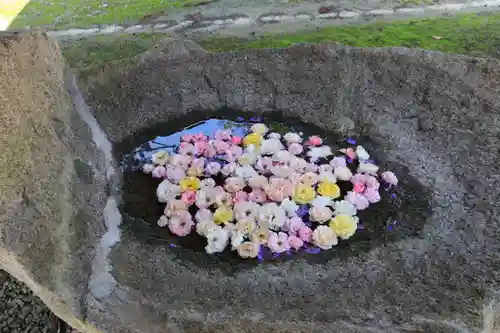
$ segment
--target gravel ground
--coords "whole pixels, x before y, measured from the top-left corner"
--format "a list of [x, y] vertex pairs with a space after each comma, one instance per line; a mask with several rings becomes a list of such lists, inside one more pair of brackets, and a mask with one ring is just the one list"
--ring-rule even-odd
[[67, 333], [66, 325], [54, 315], [50, 311], [37, 296], [36, 296], [24, 285], [16, 280], [4, 271], [0, 270], [0, 333]]

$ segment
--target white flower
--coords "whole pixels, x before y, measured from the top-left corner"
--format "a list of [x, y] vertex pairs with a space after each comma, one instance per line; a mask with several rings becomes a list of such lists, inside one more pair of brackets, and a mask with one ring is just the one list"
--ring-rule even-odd
[[196, 231], [200, 236], [207, 237], [208, 234], [213, 231], [217, 228], [220, 227], [211, 221], [205, 221], [207, 220], [200, 222], [196, 223]]
[[287, 219], [285, 211], [275, 203], [273, 201], [272, 203], [268, 203], [261, 206], [259, 210], [259, 215], [258, 217], [259, 225], [267, 225], [269, 229], [275, 230], [279, 230], [285, 223]]
[[234, 231], [236, 232], [232, 232], [231, 237], [231, 244], [232, 250], [236, 250], [238, 246], [244, 242], [244, 234], [238, 231]]
[[296, 213], [299, 208], [299, 206], [295, 201], [288, 199], [286, 199], [281, 202], [281, 208], [286, 212], [287, 216], [291, 217], [296, 216]]
[[286, 150], [281, 150], [272, 156], [273, 160], [273, 161], [282, 163], [287, 164], [292, 160], [295, 156]]
[[277, 140], [281, 139], [281, 135], [278, 133], [272, 132], [274, 133], [271, 133], [267, 136], [271, 139], [279, 139]]
[[313, 235], [313, 244], [318, 247], [324, 250], [327, 250], [338, 244], [338, 241], [337, 236], [333, 230], [327, 226], [323, 225], [320, 225], [314, 230]]
[[257, 124], [252, 125], [250, 129], [253, 132], [262, 135], [266, 134], [269, 130], [269, 129], [266, 125], [261, 123], [257, 123]]
[[166, 227], [168, 225], [169, 221], [168, 217], [164, 215], [162, 215], [157, 222], [157, 225], [160, 227]]
[[313, 206], [309, 211], [309, 213], [311, 221], [319, 222], [320, 223], [324, 223], [331, 219], [333, 215], [332, 211], [328, 207], [324, 206]]
[[308, 165], [307, 161], [302, 158], [296, 157], [294, 157], [289, 160], [289, 166], [299, 173], [303, 173], [307, 170], [308, 166]]
[[360, 161], [360, 162], [364, 162], [368, 160], [370, 157], [370, 155], [368, 153], [362, 146], [358, 145], [355, 152], [357, 156]]
[[208, 243], [209, 244], [205, 247], [205, 251], [209, 254], [217, 253], [219, 252], [223, 252], [228, 244], [229, 240], [229, 231], [219, 226], [216, 226], [216, 228], [212, 229], [206, 235]]
[[238, 158], [238, 160], [239, 164], [243, 166], [250, 165], [254, 164], [256, 161], [258, 157], [258, 156], [257, 152], [253, 151], [248, 151], [244, 153]]
[[223, 166], [223, 167], [221, 170], [222, 175], [226, 176], [227, 177], [233, 175], [235, 170], [237, 166], [237, 164], [233, 162], [232, 162]]
[[331, 148], [328, 146], [321, 146], [319, 147], [312, 147], [307, 153], [307, 155], [311, 158], [309, 159], [313, 162], [317, 161], [320, 158], [325, 158], [333, 154]]
[[158, 165], [162, 165], [162, 166], [167, 164], [169, 157], [169, 155], [167, 151], [165, 151], [161, 150], [163, 151], [158, 151], [158, 152], [152, 155], [152, 160], [153, 164]]
[[379, 169], [379, 167], [373, 164], [369, 163], [361, 163], [358, 167], [358, 173], [364, 173], [376, 175], [376, 174]]
[[149, 174], [155, 169], [155, 166], [152, 164], [144, 164], [142, 170], [144, 173]]
[[213, 216], [212, 212], [208, 209], [204, 208], [202, 208], [198, 210], [198, 211], [195, 215], [195, 219], [198, 223], [207, 222], [213, 222]]
[[333, 202], [331, 198], [323, 196], [316, 196], [309, 204], [313, 207], [317, 207], [332, 206]]
[[329, 164], [335, 168], [336, 167], [340, 166], [345, 167], [347, 166], [346, 159], [343, 157], [339, 157], [337, 156], [332, 159]]
[[211, 188], [215, 187], [216, 184], [213, 178], [206, 178], [202, 180], [200, 184], [201, 188], [208, 187], [206, 188]]
[[335, 183], [337, 182], [337, 178], [334, 173], [330, 172], [320, 172], [318, 176], [318, 181], [323, 182], [327, 181], [325, 182]]
[[169, 180], [165, 179], [158, 186], [156, 193], [158, 202], [163, 203], [165, 203], [172, 199], [174, 199], [180, 194], [181, 190], [179, 186], [177, 185], [172, 184]]
[[398, 184], [398, 179], [394, 173], [390, 171], [386, 171], [381, 174], [381, 176], [382, 180], [390, 185], [394, 185], [394, 186]]
[[283, 149], [284, 149], [284, 147], [279, 139], [265, 139], [267, 140], [263, 140], [260, 151], [261, 156], [262, 155], [270, 155], [274, 154]]
[[257, 203], [249, 201], [243, 201], [235, 203], [234, 210], [235, 219], [239, 221], [240, 220], [244, 219], [255, 220], [255, 219], [259, 213], [259, 209], [260, 207]]
[[338, 179], [344, 181], [348, 181], [352, 177], [352, 173], [348, 167], [338, 166], [334, 168], [334, 174], [337, 178]]
[[356, 215], [357, 211], [356, 207], [351, 203], [350, 202], [345, 200], [340, 200], [342, 201], [338, 201], [334, 202], [334, 215], [347, 215], [352, 216]]
[[295, 133], [289, 132], [284, 135], [283, 138], [286, 142], [289, 145], [293, 143], [301, 143], [302, 141], [302, 140], [301, 136], [297, 133]]
[[295, 170], [288, 166], [272, 166], [270, 172], [275, 176], [281, 178], [287, 178], [291, 176], [294, 172], [294, 171]]
[[250, 165], [244, 165], [246, 166], [237, 167], [235, 170], [235, 176], [247, 180], [253, 177], [258, 175], [258, 172]]
[[318, 173], [332, 173], [334, 169], [332, 165], [328, 164], [323, 164], [318, 167]]

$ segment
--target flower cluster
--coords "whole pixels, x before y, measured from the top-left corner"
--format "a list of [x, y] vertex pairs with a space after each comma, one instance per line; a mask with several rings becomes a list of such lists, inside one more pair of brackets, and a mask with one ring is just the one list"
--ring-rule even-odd
[[317, 136], [311, 136], [305, 139], [301, 133], [287, 133], [283, 135], [269, 131], [267, 125], [259, 123], [252, 126], [245, 137], [234, 136], [231, 130], [218, 130], [212, 138], [202, 134], [184, 134], [174, 154], [162, 150], [154, 154], [150, 163], [143, 165], [143, 171], [162, 180], [157, 189], [158, 201], [166, 204], [164, 214], [158, 221], [158, 226], [167, 227], [176, 236], [186, 236], [194, 231], [207, 239], [206, 253], [217, 253], [229, 248], [236, 251], [243, 258], [256, 258], [263, 246], [275, 253], [298, 251], [303, 247], [314, 246], [325, 251], [338, 244], [339, 239], [347, 240], [357, 232], [359, 220], [356, 214], [381, 200], [379, 190], [381, 181], [388, 186], [398, 185], [398, 178], [389, 170], [379, 174], [379, 167], [370, 160], [370, 155], [362, 146], [341, 149], [337, 155]]

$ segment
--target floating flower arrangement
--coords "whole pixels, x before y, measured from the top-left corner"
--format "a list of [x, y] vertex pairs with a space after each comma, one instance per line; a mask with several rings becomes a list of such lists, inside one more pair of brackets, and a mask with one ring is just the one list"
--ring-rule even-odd
[[236, 251], [241, 258], [260, 258], [264, 249], [276, 254], [295, 252], [308, 248], [330, 250], [340, 241], [350, 239], [361, 227], [357, 213], [382, 200], [379, 191], [382, 184], [387, 187], [397, 186], [398, 181], [396, 174], [387, 170], [382, 172], [370, 158], [369, 153], [360, 145], [333, 151], [318, 135], [305, 138], [302, 133], [289, 132], [283, 135], [271, 131], [264, 123], [257, 123], [248, 128], [245, 135], [238, 136], [230, 129], [217, 130], [212, 137], [204, 134], [184, 134], [174, 151], [159, 150], [142, 167], [142, 171], [161, 181], [156, 192], [158, 202], [165, 204], [164, 214], [157, 221], [158, 226], [168, 228], [173, 235], [183, 237], [195, 232], [206, 239], [205, 251], [210, 254], [231, 250]]

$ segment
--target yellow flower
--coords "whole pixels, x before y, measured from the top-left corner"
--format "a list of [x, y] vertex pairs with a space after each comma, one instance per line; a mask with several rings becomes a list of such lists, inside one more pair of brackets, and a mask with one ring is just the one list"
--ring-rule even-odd
[[317, 190], [317, 191], [320, 195], [334, 199], [340, 197], [340, 189], [338, 185], [334, 183], [333, 183], [325, 181], [319, 183]]
[[357, 229], [357, 225], [359, 218], [348, 215], [338, 215], [330, 221], [329, 226], [341, 239], [347, 239], [354, 235]]
[[252, 133], [248, 135], [243, 139], [243, 144], [246, 146], [251, 145], [260, 146], [262, 142], [262, 135], [261, 135], [258, 133]]
[[223, 206], [218, 208], [217, 208], [213, 215], [213, 219], [214, 223], [218, 224], [222, 224], [227, 223], [233, 220], [233, 211], [229, 208]]
[[195, 191], [199, 189], [201, 184], [200, 180], [198, 178], [194, 177], [184, 177], [179, 183], [179, 184], [181, 187], [182, 191]]
[[302, 184], [299, 184], [295, 189], [295, 190], [292, 196], [292, 199], [296, 202], [300, 204], [305, 204], [311, 201], [315, 198], [316, 194], [314, 190], [311, 186], [307, 186]]

